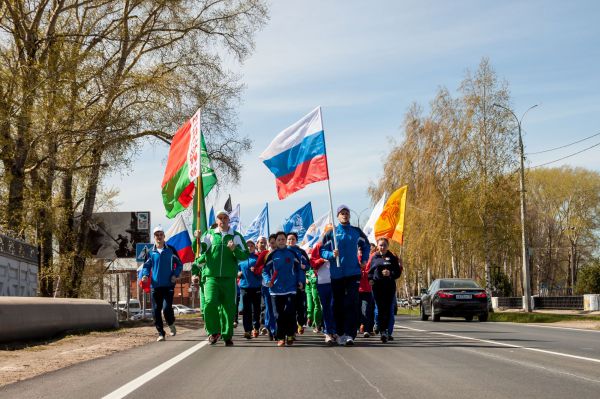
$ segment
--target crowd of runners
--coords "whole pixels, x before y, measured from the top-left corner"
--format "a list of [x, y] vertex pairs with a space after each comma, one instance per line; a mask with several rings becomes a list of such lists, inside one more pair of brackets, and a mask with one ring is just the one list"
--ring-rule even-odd
[[[192, 275], [200, 284], [201, 309], [209, 342], [214, 345], [222, 339], [227, 347], [233, 345], [233, 332], [238, 322], [238, 308], [241, 300], [244, 338], [251, 340], [263, 334], [281, 346], [290, 346], [308, 327], [315, 333], [323, 333], [325, 344], [352, 346], [358, 334], [366, 339], [377, 333], [383, 343], [393, 339], [396, 282], [402, 271], [401, 261], [389, 249], [387, 238], [379, 238], [376, 243], [370, 243], [362, 230], [350, 224], [350, 209], [343, 204], [337, 208], [337, 227], [329, 226], [314, 246], [306, 251], [299, 247], [297, 234], [281, 232], [246, 242], [241, 234], [233, 230], [229, 224], [229, 213], [221, 210], [216, 216], [216, 225], [201, 236], [199, 232], [194, 235], [201, 240], [201, 254], [193, 264]], [[176, 333], [172, 311], [168, 298], [168, 287], [181, 271], [177, 257], [164, 244], [163, 231], [154, 231], [156, 246], [144, 266], [143, 275], [148, 276], [152, 272], [152, 291], [156, 326], [161, 342], [165, 336], [161, 313], [162, 309], [172, 336]], [[160, 287], [163, 281], [167, 287]], [[164, 276], [159, 272], [162, 267]]]

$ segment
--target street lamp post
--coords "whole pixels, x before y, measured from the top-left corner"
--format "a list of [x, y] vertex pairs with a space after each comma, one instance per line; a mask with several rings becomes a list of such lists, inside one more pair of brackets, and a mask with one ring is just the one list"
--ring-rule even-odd
[[528, 111], [538, 106], [537, 104], [532, 106], [525, 111], [520, 119], [516, 115], [512, 110], [504, 106], [497, 104], [493, 105], [510, 112], [517, 122], [518, 128], [519, 147], [520, 155], [520, 199], [521, 217], [522, 237], [523, 285], [523, 309], [527, 312], [532, 312], [531, 299], [530, 270], [529, 265], [529, 259], [526, 240], [526, 208], [525, 189], [524, 154], [524, 147], [522, 138], [521, 123]]
[[352, 210], [351, 210], [357, 218], [357, 225], [359, 228], [363, 228], [362, 227], [360, 224], [360, 219], [363, 213], [371, 208], [369, 206], [358, 213], [356, 211]]

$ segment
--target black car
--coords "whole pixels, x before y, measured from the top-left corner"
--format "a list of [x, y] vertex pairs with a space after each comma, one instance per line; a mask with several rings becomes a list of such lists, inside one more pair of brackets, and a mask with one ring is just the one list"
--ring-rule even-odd
[[470, 279], [463, 279], [449, 278], [447, 279], [435, 279], [427, 290], [422, 290], [421, 304], [420, 309], [420, 318], [424, 321], [431, 317], [433, 321], [438, 322], [441, 316], [450, 317], [464, 317], [466, 321], [471, 321], [476, 315], [481, 323], [488, 320], [488, 299], [485, 290], [479, 286], [476, 282]]

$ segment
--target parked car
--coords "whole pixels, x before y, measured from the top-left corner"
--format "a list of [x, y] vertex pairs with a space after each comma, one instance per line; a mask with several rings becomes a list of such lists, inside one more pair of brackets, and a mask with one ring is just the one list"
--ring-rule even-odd
[[410, 298], [411, 304], [414, 306], [420, 305], [421, 301], [421, 297], [419, 296], [414, 296]]
[[420, 318], [424, 321], [430, 318], [435, 322], [439, 321], [442, 316], [447, 317], [463, 317], [468, 321], [472, 321], [476, 315], [481, 323], [488, 320], [488, 298], [484, 289], [479, 286], [476, 282], [470, 279], [463, 279], [449, 278], [447, 279], [437, 279], [433, 281], [428, 289], [422, 291], [420, 310]]
[[153, 319], [153, 313], [152, 309], [146, 309], [145, 312], [140, 312], [134, 315], [129, 319], [134, 320], [139, 320], [143, 318], [148, 319]]
[[[139, 313], [141, 313], [142, 309], [141, 310], [140, 302], [136, 299], [130, 299], [129, 302], [129, 315], [135, 315]], [[127, 310], [127, 301], [119, 301], [117, 304], [117, 308], [119, 312], [126, 312]]]
[[177, 305], [173, 305], [174, 314], [177, 315], [198, 313], [198, 310], [190, 308], [184, 305], [176, 304]]

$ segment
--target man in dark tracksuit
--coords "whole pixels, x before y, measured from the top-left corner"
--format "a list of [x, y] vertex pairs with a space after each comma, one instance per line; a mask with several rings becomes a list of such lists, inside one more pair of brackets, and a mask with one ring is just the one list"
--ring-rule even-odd
[[161, 312], [164, 313], [165, 320], [169, 327], [171, 336], [176, 334], [176, 329], [174, 324], [175, 318], [172, 306], [176, 279], [180, 274], [183, 268], [183, 265], [174, 248], [165, 243], [165, 235], [162, 227], [155, 227], [154, 232], [155, 244], [149, 254], [147, 259], [143, 265], [142, 274], [142, 281], [146, 283], [151, 273], [151, 292], [155, 326], [159, 334], [157, 341], [165, 341], [165, 332]]
[[[361, 267], [366, 267], [366, 260], [359, 262], [358, 257], [358, 249], [360, 248], [364, 254], [368, 254], [370, 250], [369, 241], [361, 229], [350, 225], [350, 210], [346, 205], [340, 205], [337, 210], [339, 224], [335, 227], [335, 231], [329, 231], [324, 237], [320, 253], [321, 257], [330, 262], [331, 283], [333, 295], [333, 309], [337, 332], [339, 336], [337, 341], [339, 345], [352, 346], [357, 335], [359, 308], [359, 286], [361, 275]], [[334, 248], [334, 233], [337, 240], [338, 249]], [[335, 259], [339, 257], [339, 265]]]
[[[310, 268], [310, 261], [306, 251], [297, 245], [298, 240], [298, 236], [295, 232], [287, 233], [287, 247], [296, 254], [300, 263], [300, 273], [304, 274], [304, 278], [306, 279], [306, 274]], [[305, 289], [298, 289], [296, 295], [296, 313], [297, 329], [299, 334], [304, 334], [304, 327], [307, 321], [307, 301]]]

